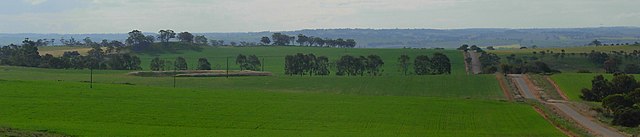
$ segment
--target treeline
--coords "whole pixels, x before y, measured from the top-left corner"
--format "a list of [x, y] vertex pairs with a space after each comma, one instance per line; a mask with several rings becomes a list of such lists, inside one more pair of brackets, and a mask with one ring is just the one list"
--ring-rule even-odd
[[611, 81], [607, 80], [601, 75], [595, 76], [593, 80], [591, 89], [584, 88], [580, 91], [582, 92], [581, 98], [588, 101], [601, 101], [604, 109], [602, 112], [607, 116], [613, 117], [612, 124], [629, 127], [637, 127], [640, 123], [640, 85], [632, 75], [628, 75], [621, 73], [616, 73]]
[[640, 46], [640, 43], [637, 42], [631, 43], [603, 43], [600, 41], [597, 40], [597, 39], [593, 41], [586, 45], [593, 46], [622, 46], [627, 45]]
[[[501, 62], [501, 57], [494, 53], [489, 53], [483, 50], [475, 45], [469, 46], [465, 44], [459, 47], [458, 50], [461, 50], [465, 52], [475, 52], [480, 53], [479, 60], [481, 64], [482, 68], [482, 73], [486, 74], [490, 74], [494, 73], [499, 72], [506, 74], [514, 74], [537, 73], [560, 73], [560, 71], [552, 69], [544, 62], [537, 60], [540, 59], [536, 57], [522, 56], [519, 57], [514, 54], [512, 54], [506, 57], [507, 62]], [[464, 60], [470, 65], [472, 59], [469, 57]], [[490, 50], [495, 50], [492, 48], [487, 48]]]
[[341, 76], [347, 75], [348, 76], [358, 76], [356, 75], [364, 76], [366, 72], [366, 74], [372, 76], [381, 76], [384, 70], [381, 68], [384, 64], [384, 63], [380, 56], [377, 55], [359, 56], [343, 55], [340, 59], [336, 61], [336, 68], [337, 70], [336, 75]]
[[[164, 60], [158, 57], [156, 57], [151, 60], [150, 64], [150, 68], [152, 71], [156, 71], [179, 70], [189, 70], [187, 62], [185, 58], [181, 57], [177, 57], [173, 62], [168, 60]], [[241, 70], [247, 70], [258, 71], [262, 70], [262, 63], [259, 58], [255, 55], [251, 55], [247, 56], [240, 53], [236, 58], [235, 63], [239, 66]], [[209, 62], [207, 58], [200, 58], [199, 57], [197, 67], [192, 69], [197, 70], [211, 70], [213, 65]]]
[[293, 55], [287, 55], [285, 58], [285, 75], [329, 75], [330, 71], [329, 66], [335, 66], [336, 71], [336, 75], [341, 76], [362, 76], [366, 75], [375, 76], [381, 76], [383, 71], [382, 67], [384, 63], [380, 56], [376, 55], [360, 56], [345, 55], [333, 63], [329, 63], [329, 59], [325, 56], [321, 56], [317, 57], [313, 54], [304, 54], [300, 53]]
[[[621, 66], [624, 64], [623, 60], [635, 60], [640, 59], [640, 51], [636, 50], [628, 52], [623, 50], [619, 51], [614, 51], [604, 52], [592, 50], [591, 52], [579, 53], [568, 53], [563, 49], [559, 52], [554, 52], [549, 50], [535, 51], [533, 52], [534, 56], [529, 58], [536, 60], [540, 58], [546, 58], [548, 55], [558, 60], [563, 59], [566, 57], [581, 57], [585, 58], [590, 62], [599, 67], [605, 70], [606, 73], [610, 73], [623, 72], [629, 74], [640, 74], [639, 65], [634, 62], [629, 63], [625, 66]], [[579, 72], [587, 72], [586, 70], [582, 70]]]
[[0, 48], [0, 64], [5, 65], [46, 68], [67, 69], [82, 69], [86, 68], [97, 69], [128, 70], [137, 70], [141, 69], [140, 65], [141, 61], [137, 56], [126, 53], [120, 53], [112, 50], [104, 51], [99, 47], [95, 46], [90, 50], [88, 51], [88, 55], [83, 56], [76, 51], [66, 52], [60, 57], [55, 57], [51, 54], [47, 54], [43, 56], [39, 56], [38, 48], [36, 42], [26, 39], [25, 38], [22, 45], [18, 46], [13, 44]]
[[[151, 60], [150, 65], [150, 69], [153, 71], [157, 71], [178, 70], [189, 70], [188, 65], [186, 59], [182, 57], [178, 57], [172, 62], [168, 60], [164, 60], [159, 58], [160, 57], [156, 57]], [[198, 58], [198, 63], [196, 68], [193, 69], [197, 70], [211, 70], [212, 68], [211, 63], [205, 58]]]
[[434, 75], [447, 74], [451, 74], [451, 64], [450, 60], [444, 53], [435, 52], [430, 59], [428, 55], [419, 55], [414, 59], [413, 64], [410, 61], [410, 57], [407, 55], [402, 55], [398, 58], [398, 62], [400, 70], [403, 74], [407, 75], [412, 64], [415, 75]]
[[260, 39], [261, 44], [266, 45], [279, 45], [277, 46], [292, 45], [297, 43], [301, 46], [329, 47], [350, 48], [354, 48], [358, 43], [353, 39], [346, 39], [341, 38], [335, 39], [323, 38], [311, 36], [307, 36], [302, 34], [298, 34], [297, 36], [290, 36], [285, 34], [279, 33], [273, 33], [271, 38], [265, 36]]
[[[326, 56], [317, 56], [313, 54], [305, 54], [300, 53], [293, 55], [287, 55], [285, 58], [285, 75], [329, 75], [331, 69], [336, 70], [335, 74], [339, 76], [381, 76], [384, 71], [383, 67], [385, 63], [381, 57], [377, 55], [360, 56], [346, 55], [342, 56], [337, 60], [330, 62]], [[431, 57], [424, 55], [417, 56], [412, 62], [410, 57], [407, 55], [401, 55], [398, 59], [400, 69], [405, 75], [409, 74], [409, 69], [413, 68], [415, 75], [428, 75], [451, 74], [451, 63], [449, 58], [445, 54], [439, 53], [434, 53]]]
[[330, 74], [329, 67], [329, 58], [325, 56], [321, 56], [317, 57], [313, 54], [306, 54], [298, 53], [294, 55], [289, 55], [285, 56], [285, 75], [311, 75], [309, 76], [316, 75], [328, 75]]

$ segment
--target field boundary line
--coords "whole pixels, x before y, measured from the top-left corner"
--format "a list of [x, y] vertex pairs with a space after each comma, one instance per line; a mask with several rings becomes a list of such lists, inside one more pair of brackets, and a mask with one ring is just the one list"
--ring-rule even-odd
[[498, 80], [499, 84], [499, 85], [501, 88], [505, 97], [510, 101], [513, 101], [514, 100], [512, 95], [510, 94], [509, 87], [507, 86], [505, 81], [506, 81], [505, 77], [500, 75], [501, 74], [496, 74], [496, 80]]
[[548, 122], [552, 125], [557, 129], [559, 130], [566, 135], [570, 137], [579, 137], [576, 134], [569, 130], [564, 128], [559, 125], [555, 124], [548, 116], [546, 113], [545, 113], [539, 108], [534, 105], [532, 105], [532, 108]]
[[555, 88], [556, 92], [558, 92], [559, 95], [565, 100], [569, 101], [568, 97], [564, 93], [559, 87], [556, 82], [549, 77], [547, 76], [545, 76], [545, 79]]
[[465, 51], [461, 51], [463, 52], [463, 61], [465, 65], [465, 70], [467, 75], [471, 74], [470, 73], [470, 67], [469, 63], [467, 63], [466, 59], [469, 58], [469, 53]]

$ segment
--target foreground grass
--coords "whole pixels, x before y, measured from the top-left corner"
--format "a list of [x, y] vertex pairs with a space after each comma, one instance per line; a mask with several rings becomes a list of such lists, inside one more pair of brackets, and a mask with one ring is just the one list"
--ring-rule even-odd
[[38, 81], [5, 81], [0, 81], [3, 90], [0, 91], [0, 124], [23, 129], [39, 130], [43, 129], [72, 135], [89, 136], [263, 136], [562, 136], [562, 134], [540, 116], [529, 105], [485, 100], [445, 98], [383, 96], [362, 96], [315, 93], [262, 92], [248, 91], [177, 89], [107, 84], [99, 84], [93, 89], [88, 89], [85, 84], [73, 82]]

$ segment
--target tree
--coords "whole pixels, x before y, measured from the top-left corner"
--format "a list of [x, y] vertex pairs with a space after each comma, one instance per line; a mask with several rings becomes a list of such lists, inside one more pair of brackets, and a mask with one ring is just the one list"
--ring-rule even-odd
[[595, 40], [588, 44], [589, 45], [601, 46], [603, 44], [601, 42], [596, 39], [597, 40]]
[[194, 39], [194, 35], [188, 32], [182, 32], [178, 34], [177, 38], [182, 42], [189, 43], [193, 43]]
[[608, 93], [607, 91], [607, 95], [616, 94], [623, 94], [628, 93], [634, 90], [639, 87], [638, 83], [633, 76], [634, 75], [628, 75], [620, 73], [616, 73], [611, 81], [611, 89]]
[[265, 45], [267, 45], [271, 43], [271, 39], [270, 41], [269, 37], [262, 37], [261, 39], [261, 43]]
[[380, 56], [376, 55], [370, 55], [366, 57], [365, 64], [366, 70], [369, 75], [376, 76], [381, 75], [381, 71], [384, 71], [380, 68], [384, 65], [384, 63]]
[[175, 61], [174, 66], [176, 70], [187, 70], [188, 68], [187, 62], [186, 62], [185, 58], [181, 57], [177, 57]]
[[205, 36], [201, 35], [200, 36], [196, 36], [194, 40], [196, 44], [208, 45], [208, 40]]
[[401, 55], [398, 59], [398, 61], [401, 72], [403, 72], [404, 76], [405, 74], [406, 76], [409, 69], [410, 64], [409, 60], [410, 62], [410, 57], [407, 55]]
[[243, 70], [244, 70], [249, 66], [246, 66], [247, 62], [247, 57], [245, 55], [241, 54], [239, 54], [236, 58], [236, 64], [240, 65], [240, 69]]
[[354, 48], [357, 44], [355, 40], [353, 39], [347, 39], [345, 42], [345, 47]]
[[153, 71], [158, 71], [163, 70], [165, 66], [164, 66], [165, 61], [162, 60], [158, 57], [156, 57], [151, 60], [150, 69]]
[[155, 37], [151, 35], [147, 35], [146, 37], [145, 35], [146, 40], [150, 42], [151, 43], [155, 42]]
[[640, 66], [636, 64], [630, 64], [626, 65], [624, 69], [624, 73], [629, 74], [640, 74]]
[[325, 40], [321, 38], [317, 37], [315, 37], [313, 41], [319, 46], [322, 47], [325, 45]]
[[315, 75], [328, 75], [330, 73], [329, 68], [329, 61], [328, 57], [324, 56], [320, 56], [316, 58], [315, 63], [316, 63], [315, 68]]
[[211, 70], [211, 65], [206, 58], [199, 58], [198, 61], [198, 70]]
[[588, 54], [588, 59], [595, 64], [600, 65], [601, 65], [606, 61], [609, 59], [609, 55], [605, 53], [592, 51], [592, 52]]
[[414, 61], [414, 70], [416, 75], [430, 75], [432, 70], [431, 69], [431, 61], [427, 55], [420, 55], [416, 57]]
[[104, 53], [102, 49], [98, 46], [93, 46], [91, 50], [88, 51], [88, 55], [89, 59], [90, 59], [88, 63], [90, 64], [89, 66], [93, 69], [99, 69], [101, 68], [100, 65], [104, 59]]
[[458, 50], [460, 50], [467, 51], [469, 46], [470, 45], [464, 44], [458, 48], [456, 49]]
[[441, 53], [437, 52], [433, 54], [430, 65], [431, 65], [431, 70], [432, 70], [434, 74], [443, 74], [448, 73], [446, 74], [451, 74], [451, 66], [450, 59], [445, 55]]
[[364, 61], [368, 58], [362, 57], [364, 56], [356, 57], [349, 55], [344, 55], [337, 61], [336, 62], [336, 66], [337, 70], [336, 75], [342, 76], [345, 75], [351, 76], [354, 75], [359, 75], [357, 74], [364, 75], [365, 65]]
[[[482, 53], [479, 58], [479, 60], [483, 69], [483, 73], [494, 73], [498, 70], [497, 69], [497, 67], [495, 66], [500, 64], [500, 60], [501, 58], [497, 55], [493, 53], [489, 53], [483, 52]], [[496, 69], [492, 69], [495, 68], [496, 68]]]
[[302, 67], [301, 56], [305, 56], [301, 53], [297, 53], [296, 55], [289, 55], [285, 56], [285, 74], [290, 75], [302, 75]]
[[260, 68], [261, 64], [262, 66], [260, 59], [255, 55], [250, 55], [249, 57], [248, 55], [247, 61], [248, 62], [246, 62], [248, 67], [245, 69], [249, 70], [258, 71], [262, 70]]
[[300, 47], [301, 46], [305, 43], [309, 41], [309, 37], [306, 36], [302, 34], [298, 34], [296, 42], [299, 43]]
[[588, 101], [600, 101], [605, 97], [611, 94], [612, 88], [612, 84], [606, 79], [602, 75], [598, 75], [597, 77], [596, 75], [592, 81], [592, 87], [591, 89], [587, 89], [585, 88], [581, 90], [582, 94], [580, 97], [581, 98]]
[[489, 46], [485, 49], [490, 50], [494, 50], [496, 49], [492, 46]]
[[640, 123], [640, 110], [637, 108], [632, 108], [626, 107], [628, 108], [623, 108], [615, 112], [614, 113], [614, 117], [612, 123], [614, 125], [619, 125], [629, 127], [637, 127]]
[[129, 35], [129, 36], [126, 40], [126, 44], [131, 46], [134, 50], [139, 51], [151, 46], [151, 45], [153, 41], [149, 41], [149, 40], [141, 31], [137, 30], [133, 30], [133, 31], [128, 33]]
[[85, 44], [85, 46], [93, 46], [94, 44], [94, 43], [91, 39], [90, 37], [85, 37], [83, 40]]
[[618, 111], [620, 109], [633, 106], [634, 103], [629, 100], [625, 99], [627, 98], [622, 94], [614, 94], [606, 97], [602, 100], [602, 107], [611, 111], [612, 112]]
[[166, 29], [168, 30], [161, 30], [160, 29], [158, 38], [161, 42], [165, 43], [171, 41], [169, 40], [176, 37], [176, 33], [172, 30]]
[[272, 39], [273, 45], [279, 45], [281, 46], [288, 45], [286, 44], [290, 43], [290, 40], [292, 38], [287, 35], [280, 33], [275, 33], [272, 35]]
[[613, 73], [618, 72], [618, 66], [620, 65], [619, 60], [612, 58], [610, 58], [606, 61], [605, 61], [603, 66], [605, 70], [606, 73]]

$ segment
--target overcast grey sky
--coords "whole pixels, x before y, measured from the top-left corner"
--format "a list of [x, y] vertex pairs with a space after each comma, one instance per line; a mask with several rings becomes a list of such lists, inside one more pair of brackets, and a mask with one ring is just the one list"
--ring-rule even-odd
[[176, 31], [205, 32], [229, 32], [272, 31], [327, 28], [439, 28], [443, 29], [466, 28], [537, 28], [623, 26], [640, 26], [640, 0], [1, 0], [0, 5], [0, 33], [122, 33], [137, 29], [147, 32], [156, 32], [161, 29], [172, 29]]

